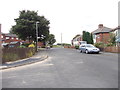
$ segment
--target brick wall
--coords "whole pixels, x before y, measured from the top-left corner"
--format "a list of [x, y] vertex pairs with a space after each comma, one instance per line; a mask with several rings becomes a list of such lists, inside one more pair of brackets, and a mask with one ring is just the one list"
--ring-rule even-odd
[[104, 48], [105, 53], [106, 52], [110, 52], [117, 53], [119, 52], [120, 54], [120, 47], [110, 46], [112, 47], [108, 47]]
[[101, 34], [97, 34], [96, 41], [96, 43], [102, 42], [106, 44], [107, 44], [110, 38], [110, 34], [108, 33], [99, 33]]
[[38, 46], [41, 47], [45, 45], [41, 42], [38, 42]]

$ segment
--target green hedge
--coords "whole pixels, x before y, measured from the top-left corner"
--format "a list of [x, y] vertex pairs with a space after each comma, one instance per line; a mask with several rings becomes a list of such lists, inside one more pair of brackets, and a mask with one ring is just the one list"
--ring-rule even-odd
[[78, 47], [76, 44], [75, 49], [79, 49], [79, 45]]

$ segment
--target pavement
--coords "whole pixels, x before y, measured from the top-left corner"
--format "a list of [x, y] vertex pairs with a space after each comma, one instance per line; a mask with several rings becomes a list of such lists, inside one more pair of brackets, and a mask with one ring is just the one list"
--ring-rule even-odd
[[39, 52], [32, 56], [32, 57], [19, 60], [11, 62], [7, 62], [4, 64], [0, 65], [0, 70], [5, 69], [7, 69], [21, 66], [34, 63], [41, 61], [42, 61], [48, 58], [48, 55], [45, 53], [46, 49], [41, 49], [38, 51]]

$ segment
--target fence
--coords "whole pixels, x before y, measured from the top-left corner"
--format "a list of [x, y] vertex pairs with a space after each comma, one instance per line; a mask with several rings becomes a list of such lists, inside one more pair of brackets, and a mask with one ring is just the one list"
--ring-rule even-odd
[[15, 61], [15, 60], [27, 58], [35, 54], [35, 49], [33, 48], [3, 48], [2, 51], [2, 63], [4, 63], [10, 61]]
[[64, 46], [64, 48], [76, 48], [73, 46]]
[[104, 50], [106, 52], [111, 52], [116, 53], [120, 53], [120, 47], [118, 46], [119, 47], [113, 46], [109, 46], [111, 47], [105, 47]]

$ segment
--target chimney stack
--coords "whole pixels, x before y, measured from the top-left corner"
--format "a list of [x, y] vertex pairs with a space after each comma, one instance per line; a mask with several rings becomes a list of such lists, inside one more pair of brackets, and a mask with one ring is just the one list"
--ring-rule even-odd
[[103, 24], [99, 24], [98, 27], [98, 28], [102, 29], [100, 28], [103, 28]]

